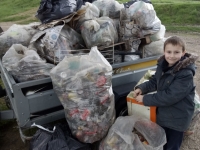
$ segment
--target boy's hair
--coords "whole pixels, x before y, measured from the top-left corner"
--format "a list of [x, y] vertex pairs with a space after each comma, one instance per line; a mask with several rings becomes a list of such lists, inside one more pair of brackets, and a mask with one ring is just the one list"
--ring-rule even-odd
[[164, 51], [167, 44], [171, 44], [175, 46], [178, 45], [182, 47], [182, 50], [184, 53], [185, 49], [185, 44], [183, 40], [177, 36], [172, 36], [168, 38], [164, 43]]

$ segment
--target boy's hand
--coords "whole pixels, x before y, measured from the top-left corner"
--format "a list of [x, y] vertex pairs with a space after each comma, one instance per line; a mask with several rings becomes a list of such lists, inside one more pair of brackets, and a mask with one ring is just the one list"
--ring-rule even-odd
[[142, 94], [142, 93], [141, 89], [137, 88], [137, 89], [133, 91], [133, 95], [134, 93], [133, 97], [136, 98], [137, 96]]
[[143, 102], [143, 95], [139, 95], [135, 98], [137, 102]]

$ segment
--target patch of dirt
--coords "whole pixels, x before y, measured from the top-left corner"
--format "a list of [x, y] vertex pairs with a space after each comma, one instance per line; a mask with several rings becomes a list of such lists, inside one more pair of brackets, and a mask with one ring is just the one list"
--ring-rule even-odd
[[29, 148], [29, 142], [24, 143], [20, 137], [20, 136], [17, 124], [15, 120], [10, 120], [8, 121], [1, 121], [0, 132], [0, 149], [3, 150], [28, 150]]
[[16, 24], [16, 22], [0, 22], [0, 27], [4, 30], [2, 31], [6, 31], [11, 25]]
[[20, 13], [7, 17], [7, 18], [11, 18], [19, 16], [23, 16], [26, 15], [31, 17], [35, 16], [36, 13], [38, 9], [38, 7], [34, 8], [33, 8], [24, 12]]
[[[10, 120], [12, 121], [7, 121], [3, 123], [2, 124], [0, 127], [0, 149], [3, 150], [28, 150], [29, 148], [29, 142], [25, 143], [23, 143], [20, 137], [20, 136], [16, 121], [14, 120]], [[173, 33], [167, 32], [165, 36], [166, 37], [172, 36], [173, 35], [177, 35], [181, 37], [186, 43], [186, 48], [187, 52], [191, 53], [195, 53], [199, 55], [200, 57], [200, 34], [192, 33]], [[196, 89], [199, 94], [200, 92], [200, 59], [198, 59], [198, 60], [196, 63], [197, 68], [195, 78], [194, 76], [194, 81], [196, 85]], [[200, 124], [194, 129], [199, 129], [194, 131], [196, 133], [184, 139], [186, 139], [190, 138], [190, 139], [193, 143], [193, 150], [195, 150], [199, 149], [198, 144], [194, 145], [194, 144], [197, 139], [200, 139], [200, 132], [199, 128]], [[0, 23], [0, 26], [4, 31], [8, 29], [14, 22], [8, 22], [4, 23]], [[188, 143], [187, 142], [186, 147], [182, 148], [182, 150], [190, 150], [190, 148], [187, 148], [190, 143]]]

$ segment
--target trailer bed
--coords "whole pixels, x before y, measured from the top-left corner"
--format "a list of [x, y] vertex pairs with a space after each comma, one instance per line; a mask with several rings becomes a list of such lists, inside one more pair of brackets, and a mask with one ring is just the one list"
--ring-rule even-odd
[[[16, 118], [17, 123], [19, 127], [21, 138], [27, 138], [23, 134], [22, 130], [30, 128], [33, 123], [43, 125], [60, 119], [65, 118], [64, 111], [63, 107], [58, 98], [55, 92], [54, 93], [52, 82], [50, 77], [42, 79], [17, 83], [12, 76], [3, 66], [0, 59], [0, 64], [1, 78], [5, 87], [8, 97], [7, 101], [9, 102], [10, 106], [10, 110], [0, 112], [1, 119], [11, 119]], [[158, 56], [149, 57], [129, 62], [125, 62], [117, 64], [112, 65], [113, 68], [112, 85], [115, 96], [117, 114], [126, 104], [126, 101], [123, 101], [123, 106], [121, 105], [122, 101], [129, 91], [133, 89], [135, 83], [137, 83], [147, 70], [151, 69], [155, 69], [157, 61]]]

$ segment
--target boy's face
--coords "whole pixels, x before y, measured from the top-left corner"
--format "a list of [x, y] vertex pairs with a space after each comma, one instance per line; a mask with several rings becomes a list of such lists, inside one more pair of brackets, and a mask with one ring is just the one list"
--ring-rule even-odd
[[184, 51], [183, 53], [182, 47], [179, 45], [177, 45], [167, 44], [165, 47], [164, 53], [166, 61], [170, 64], [168, 65], [171, 66], [175, 64], [175, 63], [181, 59], [181, 58], [185, 53]]

